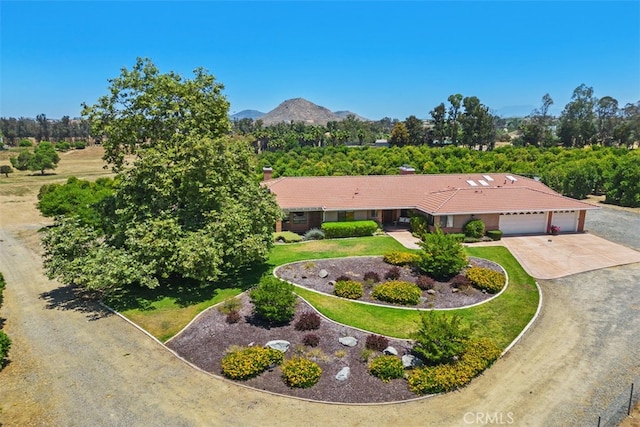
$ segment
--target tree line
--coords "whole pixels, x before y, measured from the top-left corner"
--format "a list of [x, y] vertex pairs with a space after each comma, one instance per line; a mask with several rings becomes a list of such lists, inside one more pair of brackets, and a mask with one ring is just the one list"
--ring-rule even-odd
[[397, 174], [401, 165], [408, 165], [414, 168], [416, 173], [426, 174], [508, 172], [530, 177], [537, 177], [548, 186], [564, 195], [582, 200], [591, 194], [605, 195], [607, 203], [640, 208], [640, 151], [616, 147], [591, 146], [581, 149], [550, 148], [529, 146], [525, 147], [503, 146], [490, 151], [472, 150], [462, 147], [451, 146], [436, 148], [425, 145], [384, 148], [370, 147], [327, 147], [323, 148], [301, 147], [288, 151], [264, 152], [258, 156], [258, 167], [254, 172], [260, 176], [263, 167], [270, 166], [275, 176], [370, 175]]
[[90, 140], [92, 136], [89, 122], [83, 118], [76, 118], [72, 119], [68, 116], [64, 116], [59, 120], [48, 119], [45, 114], [39, 114], [35, 119], [22, 117], [18, 118], [10, 117], [4, 117], [0, 118], [0, 131], [4, 140], [4, 144], [12, 146], [17, 146], [20, 140], [32, 138], [38, 142], [45, 141], [59, 142], [62, 141]]

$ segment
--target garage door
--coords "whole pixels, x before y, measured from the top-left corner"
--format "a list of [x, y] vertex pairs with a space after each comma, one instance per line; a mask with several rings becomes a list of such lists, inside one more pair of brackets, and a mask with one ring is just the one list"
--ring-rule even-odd
[[523, 234], [546, 233], [546, 222], [547, 214], [544, 212], [527, 212], [525, 213], [518, 213], [500, 214], [499, 228], [505, 235], [514, 234]]
[[578, 211], [563, 211], [561, 212], [553, 212], [551, 221], [552, 225], [559, 226], [560, 228], [560, 232], [574, 232], [577, 230], [578, 216]]

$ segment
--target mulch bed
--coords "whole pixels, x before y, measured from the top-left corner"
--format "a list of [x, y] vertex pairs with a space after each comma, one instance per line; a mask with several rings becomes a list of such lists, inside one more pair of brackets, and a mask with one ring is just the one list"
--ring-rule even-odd
[[[245, 292], [237, 298], [241, 301], [240, 322], [233, 324], [226, 323], [226, 316], [214, 307], [207, 310], [179, 334], [165, 344], [185, 359], [204, 370], [221, 376], [221, 362], [226, 350], [235, 346], [263, 345], [272, 340], [288, 340], [291, 346], [285, 357], [304, 356], [317, 362], [323, 371], [319, 383], [308, 389], [289, 388], [282, 380], [279, 367], [241, 383], [254, 388], [296, 397], [329, 402], [352, 403], [376, 403], [400, 401], [419, 397], [408, 390], [406, 380], [398, 379], [385, 383], [368, 373], [366, 362], [362, 358], [368, 333], [337, 324], [322, 317], [319, 330], [297, 331], [293, 326], [302, 313], [314, 311], [305, 301], [298, 300], [294, 320], [286, 325], [272, 326], [258, 320], [252, 315], [253, 305]], [[296, 263], [277, 272], [282, 277], [290, 273], [298, 284], [322, 291], [322, 287], [332, 278], [348, 273], [356, 277], [367, 271], [378, 271], [382, 278], [390, 266], [383, 262], [381, 257], [356, 257], [352, 258], [324, 260]], [[429, 301], [425, 300], [420, 306], [462, 306], [491, 296], [483, 293], [473, 298], [461, 292], [454, 293], [443, 291], [442, 296]], [[389, 339], [389, 345], [395, 348], [400, 356], [410, 353], [411, 343], [405, 340]], [[318, 347], [306, 347], [302, 344], [303, 338], [309, 332], [321, 337]], [[338, 338], [352, 335], [359, 342], [354, 348], [341, 345]], [[349, 367], [352, 372], [346, 381], [337, 381], [334, 376], [344, 367]], [[324, 268], [331, 274], [327, 278], [319, 279], [318, 272]], [[412, 274], [409, 269], [404, 269], [402, 279], [409, 279]], [[440, 283], [443, 288], [449, 285]], [[373, 357], [381, 353], [374, 353]]]

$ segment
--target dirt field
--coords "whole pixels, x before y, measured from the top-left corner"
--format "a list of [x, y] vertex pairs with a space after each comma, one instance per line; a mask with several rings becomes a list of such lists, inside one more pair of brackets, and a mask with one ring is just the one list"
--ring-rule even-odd
[[[251, 390], [201, 372], [174, 356], [171, 352], [132, 325], [94, 305], [78, 300], [68, 288], [44, 278], [41, 268], [37, 229], [50, 221], [40, 217], [34, 207], [39, 184], [64, 179], [72, 172], [82, 178], [103, 175], [98, 148], [69, 153], [62, 158], [55, 176], [37, 177], [18, 172], [0, 180], [0, 269], [6, 278], [5, 302], [0, 314], [5, 320], [5, 330], [13, 340], [9, 364], [0, 374], [0, 423], [5, 426], [111, 426], [115, 425], [174, 426], [384, 426], [388, 425], [421, 426], [430, 425], [447, 426], [502, 424], [533, 426], [567, 426], [596, 425], [598, 417], [640, 374], [637, 351], [640, 346], [640, 291], [640, 264], [605, 269], [541, 283], [544, 305], [539, 319], [513, 350], [462, 391], [402, 404], [363, 406], [310, 403]], [[608, 221], [596, 213], [587, 225], [590, 231], [606, 233], [610, 227], [625, 227], [612, 210], [606, 209]]]

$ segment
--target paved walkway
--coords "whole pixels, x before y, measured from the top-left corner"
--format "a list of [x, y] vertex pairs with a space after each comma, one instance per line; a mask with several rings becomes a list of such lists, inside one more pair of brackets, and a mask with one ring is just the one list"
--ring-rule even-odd
[[417, 243], [419, 240], [412, 235], [410, 231], [406, 230], [394, 230], [392, 231], [387, 231], [388, 235], [396, 240], [409, 249], [420, 249]]

